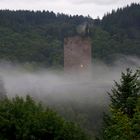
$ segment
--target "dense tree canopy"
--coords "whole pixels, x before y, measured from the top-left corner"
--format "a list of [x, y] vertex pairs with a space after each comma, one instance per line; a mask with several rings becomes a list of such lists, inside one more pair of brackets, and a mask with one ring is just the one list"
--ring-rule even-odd
[[140, 86], [138, 82], [139, 78], [139, 76], [138, 72], [137, 72], [133, 74], [131, 70], [129, 69], [127, 69], [127, 73], [122, 73], [122, 77], [120, 81], [121, 82], [120, 84], [116, 82], [115, 81], [115, 86], [111, 91], [111, 93], [109, 93], [111, 99], [112, 105], [111, 103], [111, 107], [119, 110], [124, 114], [128, 115], [129, 118], [133, 117], [133, 115], [135, 112], [135, 110], [138, 98], [140, 95]]
[[6, 92], [3, 81], [2, 77], [0, 77], [0, 100], [4, 99], [6, 96]]
[[140, 56], [140, 20], [140, 4], [132, 4], [132, 5], [118, 10], [104, 16], [102, 20], [98, 19], [93, 19], [89, 17], [77, 16], [79, 15], [71, 16], [59, 13], [57, 14], [47, 11], [21, 11], [23, 10], [16, 11], [4, 10], [0, 10], [0, 59], [18, 62], [24, 62], [41, 63], [47, 66], [59, 66], [63, 67], [63, 43], [64, 37], [70, 36], [77, 35], [77, 27], [82, 24], [88, 23], [90, 28], [90, 35], [92, 42], [92, 54], [94, 59], [99, 59], [108, 63], [110, 63], [111, 58], [115, 58], [115, 56], [119, 54]]
[[111, 101], [110, 108], [110, 114], [106, 114], [104, 117], [104, 125], [103, 129], [102, 138], [100, 139], [107, 140], [118, 140], [116, 139], [125, 140], [130, 140], [128, 139], [139, 140], [140, 138], [140, 128], [139, 130], [140, 124], [140, 99], [140, 83], [139, 85], [140, 80], [140, 76], [138, 72], [133, 73], [130, 69], [127, 69], [126, 75], [125, 73], [122, 73], [121, 81], [120, 84], [116, 82], [115, 84], [115, 88], [112, 89], [111, 93], [109, 93]]
[[108, 62], [110, 61], [110, 58], [116, 58], [119, 54], [128, 55], [135, 55], [139, 57], [140, 57], [140, 11], [140, 5], [138, 4], [133, 4], [130, 6], [128, 6], [124, 8], [121, 8], [116, 11], [112, 11], [112, 13], [110, 13], [104, 16], [102, 20], [98, 21], [96, 25], [97, 28], [94, 29], [94, 36], [92, 36], [93, 44], [93, 54], [94, 58], [97, 58], [105, 61]]
[[54, 140], [86, 140], [88, 139], [84, 132], [75, 124], [70, 122], [65, 121], [65, 120], [56, 113], [50, 109], [45, 109], [39, 104], [35, 103], [33, 99], [29, 96], [27, 96], [26, 99], [20, 98], [21, 97], [16, 97], [12, 99], [5, 99], [1, 101], [0, 102], [0, 139], [3, 140]]

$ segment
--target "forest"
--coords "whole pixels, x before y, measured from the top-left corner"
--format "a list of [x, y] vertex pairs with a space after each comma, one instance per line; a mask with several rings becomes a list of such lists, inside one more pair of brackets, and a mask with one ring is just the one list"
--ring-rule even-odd
[[[37, 11], [19, 10], [15, 11], [9, 10], [0, 10], [0, 140], [86, 140], [140, 140], [140, 69], [135, 67], [128, 68], [123, 71], [116, 66], [114, 68], [114, 62], [122, 57], [135, 57], [139, 65], [140, 49], [140, 4], [133, 3], [129, 6], [122, 8], [120, 8], [104, 15], [102, 19], [94, 19], [89, 16], [85, 17], [81, 15], [76, 15], [72, 16], [61, 13], [55, 13], [52, 11]], [[95, 72], [94, 79], [90, 84], [85, 77], [79, 82], [64, 76], [63, 71], [60, 75], [59, 70], [63, 70], [64, 57], [63, 54], [63, 44], [64, 38], [77, 35], [77, 28], [84, 24], [88, 24], [89, 28], [89, 34], [92, 44], [92, 58], [93, 62], [101, 62], [93, 71]], [[101, 84], [96, 86], [95, 80]], [[46, 69], [51, 71], [53, 73], [45, 72]], [[12, 96], [14, 91], [17, 91], [14, 96]], [[37, 89], [35, 86], [39, 87], [43, 89]], [[101, 79], [96, 77], [101, 75]], [[22, 91], [19, 93], [18, 87]], [[98, 67], [103, 70], [99, 71]], [[113, 74], [114, 78], [110, 78]], [[43, 70], [38, 69], [43, 67]], [[28, 84], [27, 80], [31, 81]], [[51, 93], [54, 92], [51, 97]], [[34, 86], [29, 86], [34, 84]]]
[[106, 63], [111, 64], [118, 57], [125, 55], [138, 56], [139, 58], [140, 54], [139, 48], [140, 46], [140, 4], [132, 4], [132, 5], [117, 10], [107, 14], [101, 19], [93, 19], [89, 16], [87, 17], [75, 15], [76, 16], [67, 15], [59, 13], [55, 14], [54, 12], [44, 11], [22, 11], [0, 10], [0, 59], [3, 60], [22, 63], [27, 63], [29, 62], [33, 64], [37, 63], [44, 66], [49, 67], [56, 67], [63, 68], [63, 44], [64, 38], [69, 36], [73, 36], [77, 34], [76, 29], [78, 26], [84, 23], [88, 23], [90, 28], [90, 36], [92, 43], [92, 56], [93, 60], [100, 60]]
[[[20, 140], [47, 140], [87, 140], [114, 140], [118, 139], [123, 140], [140, 140], [140, 76], [140, 69], [132, 70], [128, 68], [126, 71], [121, 73], [120, 81], [115, 81], [111, 89], [106, 93], [100, 94], [105, 98], [104, 94], [107, 94], [110, 102], [106, 103], [106, 110], [103, 101], [99, 104], [93, 103], [95, 100], [99, 100], [94, 92], [95, 99], [92, 98], [92, 103], [90, 103], [90, 100], [83, 102], [81, 97], [79, 102], [72, 98], [72, 100], [65, 98], [66, 94], [62, 96], [60, 92], [58, 96], [51, 96], [57, 100], [53, 101], [47, 94], [47, 90], [45, 97], [43, 94], [39, 93], [40, 98], [43, 98], [42, 102], [37, 98], [35, 93], [21, 97], [19, 94], [11, 98], [6, 96], [7, 94], [4, 89], [4, 85], [1, 81], [0, 90], [0, 120], [0, 140], [14, 140], [12, 139]], [[78, 95], [71, 94], [71, 98], [73, 96], [79, 98]], [[82, 91], [79, 96], [83, 96]], [[59, 99], [59, 96], [62, 98], [64, 99]], [[99, 98], [102, 100], [102, 97]], [[92, 96], [88, 97], [91, 98]], [[50, 105], [49, 100], [51, 103]]]

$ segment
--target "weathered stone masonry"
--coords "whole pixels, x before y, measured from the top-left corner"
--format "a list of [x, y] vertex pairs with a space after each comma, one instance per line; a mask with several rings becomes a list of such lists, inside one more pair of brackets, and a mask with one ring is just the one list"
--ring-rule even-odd
[[91, 42], [89, 38], [87, 37], [75, 36], [73, 37], [69, 37], [64, 39], [64, 71], [68, 72], [69, 71], [79, 72], [80, 71], [86, 71], [90, 68], [91, 64]]

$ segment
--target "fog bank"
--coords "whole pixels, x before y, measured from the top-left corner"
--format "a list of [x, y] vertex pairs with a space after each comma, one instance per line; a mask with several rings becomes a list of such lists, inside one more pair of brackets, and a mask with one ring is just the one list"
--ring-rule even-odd
[[[101, 62], [94, 62], [91, 72], [87, 74], [73, 75], [64, 74], [64, 72], [55, 72], [42, 68], [33, 72], [27, 70], [21, 65], [6, 63], [1, 62], [0, 67], [0, 76], [2, 77], [7, 94], [7, 96], [12, 97], [16, 95], [23, 96], [27, 95], [25, 94], [30, 94], [30, 95], [43, 101], [47, 100], [48, 102], [52, 101], [56, 101], [67, 102], [68, 100], [72, 101], [85, 102], [92, 102], [97, 103], [99, 104], [104, 102], [107, 97], [106, 91], [109, 91], [113, 84], [113, 80], [118, 81], [120, 78], [121, 73], [123, 70], [124, 72], [127, 67], [134, 69], [138, 68], [140, 65], [140, 61], [138, 58], [134, 57], [124, 57], [116, 61], [113, 66], [108, 66]], [[48, 98], [49, 100], [46, 99]]]

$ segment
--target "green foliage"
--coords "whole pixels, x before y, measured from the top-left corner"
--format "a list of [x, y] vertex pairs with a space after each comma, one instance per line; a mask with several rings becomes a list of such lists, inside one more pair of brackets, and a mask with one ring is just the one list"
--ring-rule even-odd
[[65, 37], [77, 35], [76, 29], [80, 25], [87, 22], [90, 26], [90, 35], [92, 42], [92, 55], [94, 59], [99, 59], [108, 63], [111, 63], [115, 58], [119, 54], [140, 56], [140, 27], [139, 23], [140, 15], [140, 4], [131, 4], [133, 5], [114, 11], [110, 14], [104, 16], [102, 20], [98, 19], [94, 19], [94, 20], [89, 17], [77, 16], [70, 16], [63, 14], [56, 14], [52, 12], [46, 11], [20, 11], [0, 10], [0, 59], [17, 62], [24, 63], [28, 62], [35, 63], [40, 63], [45, 65], [48, 67], [63, 67], [63, 41]]
[[135, 111], [134, 111], [136, 107], [137, 100], [140, 95], [140, 87], [138, 83], [139, 77], [138, 72], [136, 72], [133, 74], [132, 70], [128, 69], [127, 70], [126, 74], [124, 73], [123, 72], [121, 78], [120, 83], [115, 82], [115, 87], [112, 88], [111, 93], [109, 93], [109, 95], [111, 99], [111, 107], [114, 109], [118, 109], [124, 114], [128, 115], [129, 118], [133, 117], [133, 115]]
[[92, 36], [93, 44], [93, 53], [94, 58], [97, 58], [104, 61], [108, 63], [110, 63], [120, 55], [118, 54], [129, 55], [135, 55], [139, 57], [140, 55], [140, 49], [139, 51], [140, 45], [140, 5], [138, 4], [133, 4], [130, 6], [128, 6], [124, 8], [119, 9], [115, 11], [112, 11], [112, 13], [105, 15], [102, 20], [94, 20], [97, 21], [96, 26], [95, 25], [91, 38]]
[[110, 119], [110, 123], [111, 121], [110, 125], [109, 125], [105, 128], [104, 133], [103, 140], [116, 140], [120, 139], [121, 140], [125, 140], [132, 139], [131, 133], [131, 129], [130, 122], [129, 118], [125, 115], [117, 110], [112, 110], [112, 115]]
[[35, 11], [16, 11], [4, 10], [0, 10], [0, 58], [1, 60], [5, 60], [23, 63], [29, 62], [34, 63], [34, 62], [39, 63], [41, 63], [49, 67], [53, 66], [58, 67], [63, 66], [63, 41], [64, 37], [74, 35], [76, 34], [76, 27], [80, 24], [88, 20], [89, 20], [93, 21], [87, 17], [79, 16], [70, 16], [62, 14], [56, 14], [52, 12], [44, 11], [43, 12], [39, 11], [33, 12]]
[[44, 109], [41, 104], [36, 104], [34, 100], [29, 96], [27, 96], [26, 99], [20, 98], [21, 97], [16, 97], [11, 100], [9, 99], [5, 99], [0, 102], [0, 139], [3, 140], [47, 140], [45, 139], [52, 140], [86, 140], [88, 139], [86, 135], [84, 133], [76, 124], [69, 122], [66, 121], [53, 111], [50, 109]]
[[132, 131], [132, 133], [133, 139], [138, 140], [140, 139], [140, 99], [139, 97], [137, 104], [134, 116], [131, 123]]
[[140, 98], [140, 88], [139, 81], [140, 79], [138, 71], [137, 70], [134, 74], [131, 69], [127, 69], [126, 75], [125, 73], [122, 73], [120, 83], [115, 82], [115, 85], [109, 94], [111, 100], [110, 109], [110, 114], [106, 114], [104, 118], [104, 123], [102, 137], [101, 139], [106, 140], [118, 140], [116, 139], [125, 140], [130, 140], [128, 139], [138, 140], [140, 137], [139, 133], [140, 121], [140, 112], [139, 108]]
[[0, 100], [4, 99], [6, 96], [6, 92], [3, 81], [2, 77], [0, 77]]

